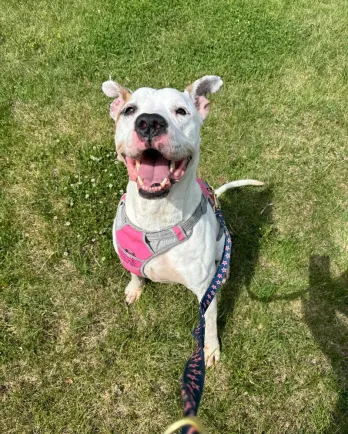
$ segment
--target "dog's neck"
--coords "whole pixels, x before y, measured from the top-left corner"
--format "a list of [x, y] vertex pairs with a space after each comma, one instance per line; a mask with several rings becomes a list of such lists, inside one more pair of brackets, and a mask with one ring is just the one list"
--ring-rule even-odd
[[176, 184], [171, 189], [168, 195], [161, 199], [144, 199], [139, 195], [136, 183], [132, 181], [129, 182], [127, 188], [126, 213], [131, 223], [145, 231], [159, 231], [174, 226], [178, 223], [189, 218], [193, 213], [197, 207], [201, 199], [201, 191], [196, 179], [196, 167], [191, 167], [187, 169], [184, 177]]

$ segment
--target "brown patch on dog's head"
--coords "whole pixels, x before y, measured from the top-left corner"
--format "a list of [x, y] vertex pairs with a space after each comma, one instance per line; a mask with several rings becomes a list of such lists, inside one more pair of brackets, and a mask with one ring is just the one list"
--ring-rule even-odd
[[188, 86], [187, 86], [185, 90], [190, 94], [191, 94], [193, 87], [193, 83], [192, 83]]
[[129, 89], [121, 87], [120, 92], [124, 100], [124, 104], [125, 103], [131, 98], [132, 93]]

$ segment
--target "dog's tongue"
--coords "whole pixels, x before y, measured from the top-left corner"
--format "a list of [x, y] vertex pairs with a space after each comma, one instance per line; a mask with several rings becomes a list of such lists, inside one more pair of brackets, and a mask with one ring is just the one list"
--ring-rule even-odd
[[169, 179], [169, 161], [159, 154], [144, 153], [142, 158], [141, 165], [139, 169], [138, 174], [142, 179], [145, 185], [149, 187], [153, 186], [153, 184], [160, 184], [165, 178]]

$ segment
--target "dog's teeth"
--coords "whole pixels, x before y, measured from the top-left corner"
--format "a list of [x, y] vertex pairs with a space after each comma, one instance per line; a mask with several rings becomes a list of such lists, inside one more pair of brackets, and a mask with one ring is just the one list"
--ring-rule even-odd
[[139, 183], [143, 188], [144, 184], [142, 179], [139, 175], [137, 179]]
[[170, 166], [170, 173], [173, 173], [175, 169], [175, 162], [173, 161], [171, 161]]
[[141, 164], [139, 160], [136, 160], [136, 168], [138, 172], [139, 170], [139, 169], [141, 165]]
[[167, 178], [165, 178], [160, 184], [162, 188], [164, 188], [167, 182]]

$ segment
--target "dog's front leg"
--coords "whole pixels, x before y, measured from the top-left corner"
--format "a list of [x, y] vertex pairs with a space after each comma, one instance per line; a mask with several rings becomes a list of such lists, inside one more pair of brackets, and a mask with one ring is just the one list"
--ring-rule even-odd
[[205, 332], [205, 344], [204, 349], [206, 366], [209, 367], [215, 364], [219, 360], [220, 356], [220, 347], [217, 332], [217, 302], [215, 298], [211, 303], [205, 314], [206, 325]]
[[[205, 361], [207, 368], [213, 365], [220, 359], [220, 347], [217, 332], [217, 305], [216, 298], [214, 298], [207, 310], [205, 314], [205, 338], [204, 347]], [[204, 286], [199, 290], [192, 290], [197, 296], [200, 303], [210, 282], [210, 279], [206, 286]]]
[[141, 295], [143, 289], [145, 285], [145, 278], [143, 277], [138, 276], [132, 273], [131, 274], [131, 280], [125, 289], [126, 301], [129, 304], [131, 304], [137, 300]]

